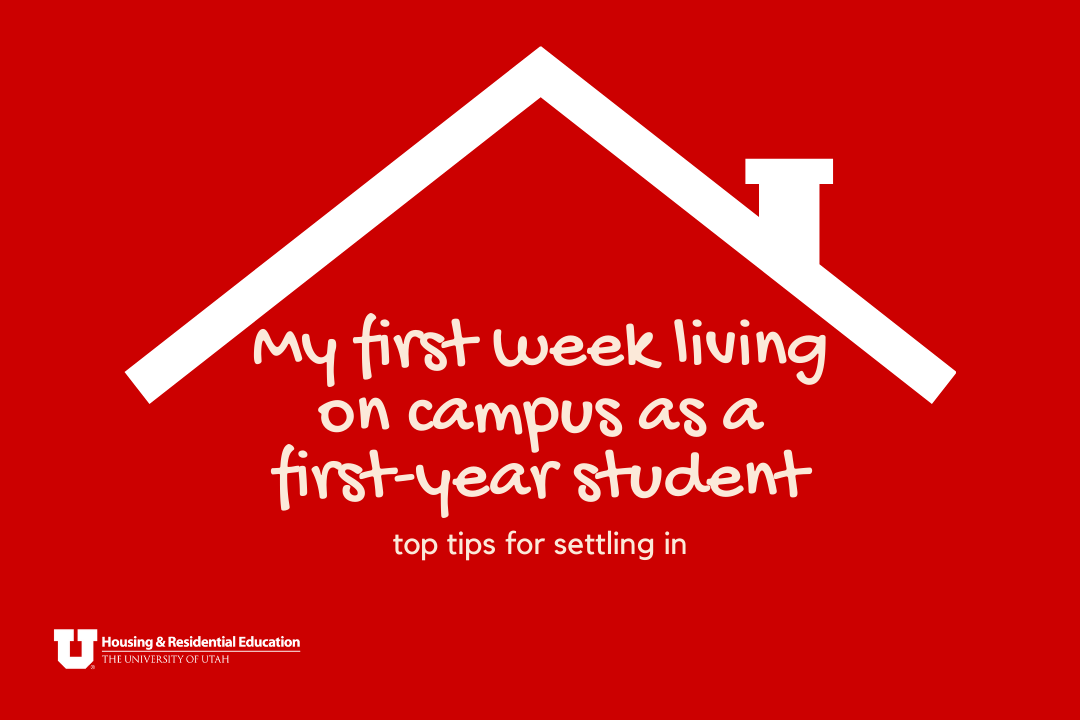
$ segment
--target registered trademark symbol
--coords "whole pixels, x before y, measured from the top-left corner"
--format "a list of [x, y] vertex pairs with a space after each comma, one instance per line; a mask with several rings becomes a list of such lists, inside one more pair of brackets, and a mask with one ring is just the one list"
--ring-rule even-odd
[[95, 665], [91, 664], [90, 667], [90, 669], [95, 669]]

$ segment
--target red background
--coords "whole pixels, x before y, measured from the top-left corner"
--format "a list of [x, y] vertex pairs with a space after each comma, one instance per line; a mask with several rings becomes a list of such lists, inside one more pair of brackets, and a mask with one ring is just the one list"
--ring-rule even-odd
[[[119, 713], [215, 711], [475, 716], [828, 714], [833, 715], [1067, 714], [1075, 705], [1074, 367], [1074, 226], [1062, 221], [1075, 160], [1065, 137], [1065, 19], [1035, 4], [1009, 17], [934, 5], [876, 10], [633, 9], [623, 4], [601, 11], [562, 7], [316, 11], [51, 8], [5, 21], [6, 159], [7, 594], [15, 603], [5, 634], [18, 705]], [[836, 183], [822, 189], [822, 264], [959, 372], [932, 406], [545, 104], [538, 102], [153, 404], [143, 399], [123, 371], [540, 45], [755, 211], [758, 189], [743, 184], [746, 157], [833, 157]], [[281, 513], [273, 468], [286, 442], [309, 451], [309, 460], [366, 463], [370, 447], [403, 472], [560, 460], [545, 501], [533, 494], [451, 498], [449, 519], [415, 483], [388, 486], [385, 498], [346, 503], [335, 480], [325, 501], [312, 492]], [[676, 467], [700, 451], [703, 471], [753, 461], [781, 465], [785, 448], [814, 474], [800, 479], [800, 494], [667, 497], [578, 500], [574, 463], [601, 464], [609, 447], [622, 465]], [[548, 432], [533, 456], [524, 437], [450, 430], [417, 434], [405, 420], [412, 400], [520, 403], [543, 395], [560, 402], [617, 398], [625, 430], [620, 438]], [[81, 673], [60, 668], [51, 630], [85, 627], [113, 637], [251, 635], [300, 637], [301, 655], [234, 655], [227, 666], [100, 665]], [[776, 330], [783, 338], [827, 334], [824, 376], [813, 388], [795, 381], [796, 365], [678, 365], [672, 319], [702, 319], [706, 330]], [[490, 352], [491, 334], [618, 336], [628, 321], [657, 335], [650, 350], [664, 367], [502, 368]], [[373, 380], [361, 381], [356, 336], [368, 311], [391, 320], [390, 333], [421, 329], [449, 335], [451, 317], [481, 339], [463, 368], [376, 367]], [[325, 388], [322, 368], [278, 358], [255, 367], [250, 352], [258, 328], [338, 339], [337, 386]], [[685, 537], [687, 556], [554, 557], [552, 541], [611, 530], [630, 537]], [[391, 412], [391, 429], [326, 433], [315, 409], [326, 400], [381, 397]], [[702, 399], [707, 435], [636, 428], [636, 413], [654, 397]], [[445, 538], [455, 533], [496, 540], [496, 556], [396, 557], [392, 536]], [[723, 409], [747, 395], [761, 404], [762, 431], [722, 429]], [[548, 540], [541, 556], [506, 557], [507, 531]]]

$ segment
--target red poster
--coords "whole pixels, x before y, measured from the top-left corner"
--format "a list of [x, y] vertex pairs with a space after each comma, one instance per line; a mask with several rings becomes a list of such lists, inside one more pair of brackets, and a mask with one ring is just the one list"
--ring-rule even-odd
[[1075, 59], [1064, 5], [1002, 9], [936, 4], [898, 7], [489, 5], [485, 7], [29, 6], [4, 11], [7, 454], [8, 716], [652, 717], [1067, 717], [1075, 714], [1075, 606], [1074, 338]]

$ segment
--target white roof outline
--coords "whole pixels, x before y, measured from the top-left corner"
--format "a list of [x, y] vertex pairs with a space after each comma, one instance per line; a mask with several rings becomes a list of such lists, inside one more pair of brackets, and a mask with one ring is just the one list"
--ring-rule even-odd
[[932, 403], [956, 372], [817, 263], [793, 262], [763, 236], [759, 217], [541, 47], [492, 84], [125, 372], [148, 402], [152, 402], [271, 309], [537, 100], [544, 100], [922, 396]]

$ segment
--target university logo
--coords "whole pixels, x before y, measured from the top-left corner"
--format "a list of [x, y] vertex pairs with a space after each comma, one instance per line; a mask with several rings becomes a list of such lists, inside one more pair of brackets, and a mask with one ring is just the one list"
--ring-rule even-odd
[[70, 654], [71, 641], [75, 640], [75, 629], [54, 629], [54, 639], [57, 643], [58, 661], [65, 669], [86, 669], [94, 661], [93, 650], [94, 643], [97, 639], [97, 629], [78, 629], [78, 638], [81, 642], [81, 655], [73, 658]]

